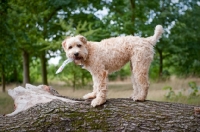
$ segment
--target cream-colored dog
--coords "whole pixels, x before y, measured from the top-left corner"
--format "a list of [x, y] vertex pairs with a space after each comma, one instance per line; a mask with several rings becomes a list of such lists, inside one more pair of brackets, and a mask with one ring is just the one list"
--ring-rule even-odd
[[87, 94], [82, 98], [87, 99], [93, 99], [91, 103], [92, 107], [103, 104], [106, 100], [106, 90], [107, 92], [106, 82], [108, 74], [118, 70], [122, 67], [128, 62], [130, 61], [132, 73], [132, 79], [134, 91], [131, 97], [134, 100], [144, 101], [147, 95], [149, 86], [148, 77], [148, 73], [150, 65], [154, 55], [154, 47], [157, 41], [161, 36], [163, 32], [163, 29], [161, 25], [157, 25], [154, 32], [153, 36], [147, 38], [143, 38], [136, 36], [126, 36], [106, 39], [99, 42], [94, 42], [88, 41], [84, 36], [78, 35], [74, 37], [67, 37], [62, 43], [63, 48], [65, 51], [67, 57], [73, 59], [75, 64], [81, 65], [91, 73], [93, 81], [93, 92]]

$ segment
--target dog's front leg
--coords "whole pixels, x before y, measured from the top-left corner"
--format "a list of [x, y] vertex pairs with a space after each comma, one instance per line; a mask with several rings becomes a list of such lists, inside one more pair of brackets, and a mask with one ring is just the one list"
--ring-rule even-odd
[[104, 103], [105, 101], [106, 103], [106, 94], [107, 90], [106, 85], [106, 80], [108, 73], [108, 71], [104, 70], [103, 71], [99, 73], [99, 72], [95, 74], [93, 74], [93, 79], [94, 77], [93, 82], [95, 87], [96, 85], [96, 93], [97, 91], [96, 96], [96, 97], [93, 101], [92, 99], [91, 105], [94, 107], [98, 105], [100, 105]]
[[82, 97], [85, 99], [92, 99], [96, 98], [96, 96], [98, 88], [97, 84], [95, 83], [96, 81], [95, 82], [95, 77], [93, 74], [92, 78], [93, 82], [93, 92], [87, 94]]

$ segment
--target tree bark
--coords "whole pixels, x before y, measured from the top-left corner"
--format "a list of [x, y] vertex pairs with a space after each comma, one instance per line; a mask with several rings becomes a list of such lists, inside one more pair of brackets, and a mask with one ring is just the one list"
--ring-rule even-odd
[[2, 91], [5, 92], [6, 87], [5, 74], [5, 69], [3, 64], [2, 63], [2, 68], [1, 77], [1, 81], [2, 85], [1, 83], [2, 87]]
[[25, 86], [26, 83], [30, 83], [30, 71], [29, 67], [30, 69], [29, 62], [29, 53], [23, 50], [22, 56], [23, 58], [23, 85]]
[[15, 66], [13, 70], [14, 82], [17, 84], [15, 85], [19, 84], [18, 73], [16, 66]]
[[162, 77], [163, 69], [163, 58], [162, 49], [161, 51], [158, 47], [157, 50], [159, 54], [159, 80], [161, 80], [163, 76]]
[[41, 62], [41, 66], [42, 72], [41, 70], [42, 74], [42, 80], [43, 84], [48, 85], [47, 74], [47, 62], [46, 55], [45, 51], [42, 51], [40, 58]]
[[165, 132], [168, 131], [173, 132], [177, 131], [198, 132], [200, 131], [200, 115], [194, 112], [194, 106], [174, 103], [161, 102], [151, 101], [139, 102], [135, 102], [131, 99], [108, 99], [106, 103], [102, 105], [95, 108], [90, 106], [90, 101], [85, 101], [81, 100], [77, 103], [68, 103], [58, 100], [54, 100], [48, 103], [43, 104], [39, 104], [15, 115], [10, 117], [0, 116], [0, 131], [18, 132], [19, 131], [35, 131], [39, 132], [50, 131], [54, 132], [59, 131], [78, 131], [82, 132], [87, 131], [101, 131], [99, 132], [108, 131], [140, 131], [157, 131], [155, 132], [161, 131]]

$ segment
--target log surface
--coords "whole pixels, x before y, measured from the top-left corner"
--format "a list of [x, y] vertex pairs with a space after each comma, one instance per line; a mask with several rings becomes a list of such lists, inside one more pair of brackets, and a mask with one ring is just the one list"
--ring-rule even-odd
[[8, 117], [0, 115], [0, 131], [7, 131], [11, 132], [24, 131], [35, 131], [39, 132], [50, 131], [54, 132], [59, 131], [78, 131], [82, 132], [87, 131], [95, 132], [108, 131], [127, 131], [125, 132], [134, 131], [167, 131], [173, 132], [177, 131], [196, 132], [200, 132], [200, 115], [195, 113], [194, 108], [196, 106], [173, 103], [151, 101], [139, 102], [135, 102], [131, 99], [108, 99], [106, 103], [102, 105], [94, 108], [90, 106], [90, 101], [81, 101], [77, 103], [70, 103], [64, 102], [60, 100], [54, 100], [50, 102], [43, 104], [37, 104], [37, 105], [19, 113], [13, 116]]

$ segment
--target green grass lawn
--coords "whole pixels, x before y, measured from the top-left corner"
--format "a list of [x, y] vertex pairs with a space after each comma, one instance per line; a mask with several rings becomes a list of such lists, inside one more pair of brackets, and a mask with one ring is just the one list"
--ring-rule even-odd
[[187, 96], [183, 95], [181, 96], [176, 96], [172, 98], [169, 99], [165, 98], [164, 97], [163, 101], [171, 102], [180, 103], [187, 104], [196, 105], [200, 106], [200, 95], [196, 96]]
[[6, 114], [10, 113], [14, 111], [14, 102], [12, 98], [6, 93], [4, 93], [0, 92], [0, 114]]

